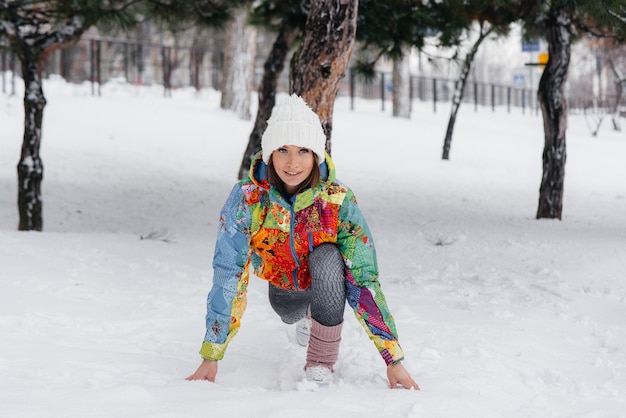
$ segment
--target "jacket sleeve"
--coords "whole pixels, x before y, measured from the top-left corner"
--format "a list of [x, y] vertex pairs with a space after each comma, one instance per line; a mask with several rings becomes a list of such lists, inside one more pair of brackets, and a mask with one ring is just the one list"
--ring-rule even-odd
[[206, 333], [200, 352], [202, 358], [210, 360], [221, 360], [229, 343], [236, 334], [240, 325], [240, 320], [245, 310], [247, 301], [248, 271], [250, 248], [250, 213], [241, 184], [237, 184], [233, 189], [221, 211], [218, 232], [213, 261], [213, 285], [207, 297]]
[[394, 320], [387, 306], [386, 300], [378, 280], [378, 271], [375, 247], [372, 237], [366, 222], [357, 204], [354, 194], [348, 189], [346, 196], [339, 212], [339, 221], [337, 242], [346, 262], [346, 278], [347, 300], [359, 321], [387, 364], [403, 360], [404, 354], [399, 344]]

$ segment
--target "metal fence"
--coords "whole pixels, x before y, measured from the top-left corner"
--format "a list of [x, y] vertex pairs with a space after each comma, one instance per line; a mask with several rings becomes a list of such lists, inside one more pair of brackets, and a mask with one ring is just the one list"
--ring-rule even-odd
[[[162, 85], [166, 97], [174, 89], [193, 86], [197, 89], [209, 88], [220, 89], [223, 64], [223, 51], [188, 46], [172, 45], [102, 37], [84, 37], [74, 45], [55, 52], [47, 58], [44, 68], [44, 76], [58, 74], [68, 81], [77, 83], [91, 82], [93, 95], [100, 95], [100, 85], [112, 80], [121, 80], [138, 85]], [[463, 99], [464, 103], [472, 103], [477, 111], [479, 107], [493, 108], [506, 106], [509, 112], [513, 107], [525, 112], [538, 111], [535, 91], [500, 84], [486, 83], [470, 80], [466, 85]], [[373, 79], [365, 81], [351, 73], [343, 79], [340, 91], [340, 95], [380, 100], [382, 111], [393, 93], [390, 73], [378, 72]], [[410, 84], [410, 98], [432, 103], [434, 113], [439, 103], [451, 101], [456, 81], [452, 79], [413, 75]], [[19, 63], [6, 47], [0, 46], [1, 53], [2, 93], [15, 92], [15, 74], [19, 74]], [[287, 71], [283, 71], [278, 87], [279, 91], [288, 91]], [[262, 65], [257, 65], [256, 84], [260, 81], [262, 74]]]
[[[497, 107], [506, 107], [509, 112], [513, 106], [519, 108], [523, 111], [538, 110], [536, 91], [498, 84], [493, 84], [471, 81], [466, 84], [462, 102], [473, 104], [476, 111], [481, 107], [490, 107], [493, 111]], [[450, 102], [454, 93], [457, 80], [445, 78], [422, 76], [413, 76], [409, 79], [410, 98], [432, 103], [434, 113], [438, 110], [438, 104], [444, 102]], [[374, 78], [365, 83], [359, 82], [357, 76], [351, 71], [349, 81], [349, 86], [344, 91], [352, 97], [360, 97], [370, 99], [376, 99], [381, 101], [381, 110], [385, 110], [385, 102], [393, 96], [391, 73], [377, 72]]]
[[[86, 36], [75, 44], [54, 52], [47, 57], [43, 70], [44, 77], [54, 74], [58, 74], [68, 81], [74, 83], [91, 82], [93, 95], [99, 94], [99, 86], [111, 80], [121, 80], [138, 85], [152, 85], [156, 84], [164, 86], [164, 95], [170, 90], [183, 87], [194, 86], [198, 89], [210, 87], [218, 89], [223, 61], [222, 51], [213, 51], [203, 48], [163, 45], [156, 43], [102, 37], [94, 38]], [[7, 73], [14, 76], [21, 73], [19, 62], [7, 49], [0, 44], [0, 72], [2, 72], [2, 93], [14, 92], [13, 81]]]

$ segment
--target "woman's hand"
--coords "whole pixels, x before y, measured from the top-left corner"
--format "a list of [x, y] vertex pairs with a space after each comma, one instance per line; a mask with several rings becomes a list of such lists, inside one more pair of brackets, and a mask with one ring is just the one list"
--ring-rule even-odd
[[209, 360], [203, 360], [197, 370], [191, 375], [185, 379], [189, 381], [202, 380], [207, 380], [214, 383], [218, 368], [217, 361]]
[[400, 362], [396, 364], [389, 364], [387, 368], [387, 375], [391, 389], [396, 389], [401, 386], [405, 389], [409, 389], [420, 390], [419, 386], [412, 378], [408, 372]]

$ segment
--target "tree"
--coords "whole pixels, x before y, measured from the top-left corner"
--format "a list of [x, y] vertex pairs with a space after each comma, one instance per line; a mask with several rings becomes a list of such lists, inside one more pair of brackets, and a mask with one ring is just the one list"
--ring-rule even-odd
[[[607, 79], [613, 83], [615, 89], [614, 98], [610, 103], [606, 103], [611, 115], [612, 123], [614, 131], [621, 131], [620, 116], [620, 106], [623, 96], [623, 91], [626, 84], [626, 74], [624, 74], [624, 69], [626, 62], [626, 45], [621, 45], [613, 39], [607, 39], [605, 38], [593, 43], [589, 43], [596, 52], [596, 57], [601, 63], [601, 67], [610, 69], [610, 75], [607, 74]], [[598, 89], [600, 93], [601, 99], [608, 100], [611, 96], [605, 97], [601, 85]], [[598, 68], [598, 79], [602, 76], [602, 70]]]
[[392, 83], [393, 87], [393, 116], [409, 118], [411, 109], [410, 105], [410, 76], [408, 62], [409, 54], [413, 48], [421, 49], [424, 44], [424, 38], [428, 35], [429, 25], [426, 13], [426, 8], [421, 0], [361, 0], [359, 6], [357, 41], [360, 46], [358, 51], [359, 56], [355, 66], [356, 73], [367, 79], [373, 79], [375, 75], [375, 65], [383, 57], [390, 59], [393, 63]]
[[330, 141], [332, 130], [332, 117], [335, 99], [342, 79], [348, 66], [356, 35], [358, 0], [340, 0], [334, 1], [312, 0], [306, 23], [304, 37], [291, 62], [290, 81], [290, 92], [300, 95], [319, 116], [327, 139], [326, 145], [327, 153], [331, 151]]
[[[623, 71], [625, 60], [624, 55], [626, 51], [626, 47], [617, 43], [614, 39], [590, 37], [582, 42], [582, 46], [577, 49], [572, 48], [572, 53], [578, 55], [576, 62], [576, 67], [568, 79], [568, 100], [571, 106], [574, 101], [574, 107], [582, 107], [590, 133], [593, 137], [597, 136], [606, 117], [611, 117], [613, 129], [621, 132], [620, 119], [620, 108], [623, 90], [623, 85], [626, 81]], [[588, 83], [591, 78], [592, 84]]]
[[241, 119], [247, 120], [251, 118], [250, 110], [251, 88], [253, 81], [256, 50], [256, 28], [247, 25], [248, 5], [236, 10], [233, 18], [230, 22], [227, 29], [225, 56], [221, 92], [222, 93], [220, 106], [224, 109], [230, 109]]
[[7, 38], [11, 51], [16, 54], [21, 64], [25, 87], [24, 104], [24, 132], [22, 149], [18, 166], [18, 192], [19, 230], [43, 230], [43, 202], [41, 190], [44, 169], [40, 151], [42, 136], [42, 121], [46, 103], [42, 82], [42, 67], [49, 54], [78, 40], [86, 30], [95, 25], [114, 26], [129, 28], [143, 17], [150, 16], [168, 22], [185, 21], [203, 25], [215, 25], [223, 23], [229, 16], [230, 8], [239, 3], [235, 1], [199, 0], [181, 2], [173, 0], [62, 0], [44, 1], [22, 0], [0, 0], [0, 35]]
[[267, 121], [271, 115], [272, 110], [275, 104], [276, 90], [278, 79], [284, 67], [285, 60], [288, 53], [295, 41], [299, 32], [297, 28], [291, 27], [287, 25], [282, 25], [264, 64], [264, 71], [262, 79], [258, 89], [258, 107], [254, 125], [239, 169], [238, 178], [243, 178], [248, 175], [252, 158], [261, 148], [261, 139], [264, 132], [267, 127]]
[[173, 46], [169, 46], [161, 45], [161, 54], [163, 73], [164, 95], [170, 97], [171, 97], [172, 83], [172, 76], [175, 70], [180, 66], [181, 60], [179, 54], [180, 34], [177, 32], [172, 32], [171, 35], [173, 43]]
[[402, 57], [398, 58], [393, 61], [392, 83], [393, 91], [393, 97], [392, 101], [393, 105], [392, 110], [392, 115], [395, 117], [410, 118], [411, 109], [410, 86], [410, 80], [409, 49]]
[[549, 2], [537, 2], [532, 13], [528, 14], [525, 27], [528, 33], [542, 33], [547, 39], [549, 58], [540, 80], [538, 90], [538, 100], [542, 113], [544, 128], [543, 170], [540, 188], [537, 218], [561, 219], [562, 215], [566, 153], [567, 104], [564, 92], [570, 62], [571, 46], [576, 36], [584, 34], [603, 37], [610, 37], [623, 41], [626, 37], [626, 10], [622, 0], [589, 0], [579, 1], [556, 0]]
[[247, 177], [253, 156], [261, 149], [261, 139], [275, 103], [276, 91], [278, 79], [283, 70], [286, 58], [305, 26], [308, 10], [302, 8], [300, 0], [284, 0], [282, 1], [262, 1], [251, 12], [251, 23], [268, 29], [277, 33], [269, 53], [264, 63], [264, 72], [258, 90], [258, 106], [255, 121], [238, 173], [238, 178]]
[[22, 67], [22, 74], [25, 86], [24, 107], [24, 135], [20, 159], [17, 167], [18, 175], [18, 188], [19, 230], [43, 230], [41, 184], [43, 177], [43, 163], [40, 155], [41, 133], [43, 113], [46, 102], [43, 92], [41, 75], [43, 62], [50, 53], [79, 39], [85, 30], [99, 21], [114, 21], [123, 25], [129, 24], [130, 20], [121, 7], [107, 7], [101, 2], [95, 2], [87, 8], [85, 2], [78, 2], [78, 8], [71, 7], [70, 2], [1, 1], [0, 6], [0, 34], [4, 34], [8, 40], [11, 50], [17, 55]]
[[457, 115], [463, 99], [465, 87], [476, 55], [484, 40], [493, 35], [500, 36], [507, 36], [511, 24], [522, 17], [524, 10], [519, 1], [475, 0], [446, 0], [439, 3], [429, 3], [429, 13], [434, 29], [439, 31], [438, 42], [441, 47], [452, 47], [456, 48], [455, 58], [465, 46], [464, 39], [471, 38], [470, 47], [462, 60], [459, 76], [455, 83], [451, 111], [444, 139], [442, 159], [448, 160]]
[[[618, 57], [614, 56], [611, 53], [607, 59], [613, 73], [616, 93], [612, 108], [612, 121], [614, 130], [621, 131], [620, 116], [620, 105], [626, 83], [626, 76], [617, 62]], [[622, 51], [619, 58], [623, 59], [623, 47], [617, 50]]]
[[[266, 121], [270, 117], [275, 101], [277, 79], [283, 69], [284, 62], [292, 46], [296, 44], [304, 31], [311, 8], [310, 3], [299, 0], [262, 0], [253, 8], [251, 22], [265, 27], [278, 34], [264, 65], [264, 74], [259, 90], [259, 105], [255, 122], [239, 171], [239, 178], [247, 175], [252, 157], [261, 149], [261, 137], [266, 127]], [[360, 0], [358, 5], [356, 41], [360, 43], [362, 50], [374, 50], [375, 58], [362, 61], [356, 65], [366, 77], [373, 75], [373, 68], [377, 60], [384, 55], [393, 59], [402, 57], [402, 48], [422, 45], [425, 26], [417, 23], [420, 19], [421, 0]], [[295, 53], [292, 59], [291, 68], [297, 68], [298, 64], [293, 63], [297, 56]]]

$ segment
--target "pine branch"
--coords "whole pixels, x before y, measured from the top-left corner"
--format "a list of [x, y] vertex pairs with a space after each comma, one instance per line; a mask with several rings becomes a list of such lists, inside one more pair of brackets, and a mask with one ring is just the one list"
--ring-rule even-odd
[[626, 16], [619, 15], [619, 14], [609, 9], [607, 9], [608, 14], [614, 17], [620, 21], [621, 23], [626, 24]]

